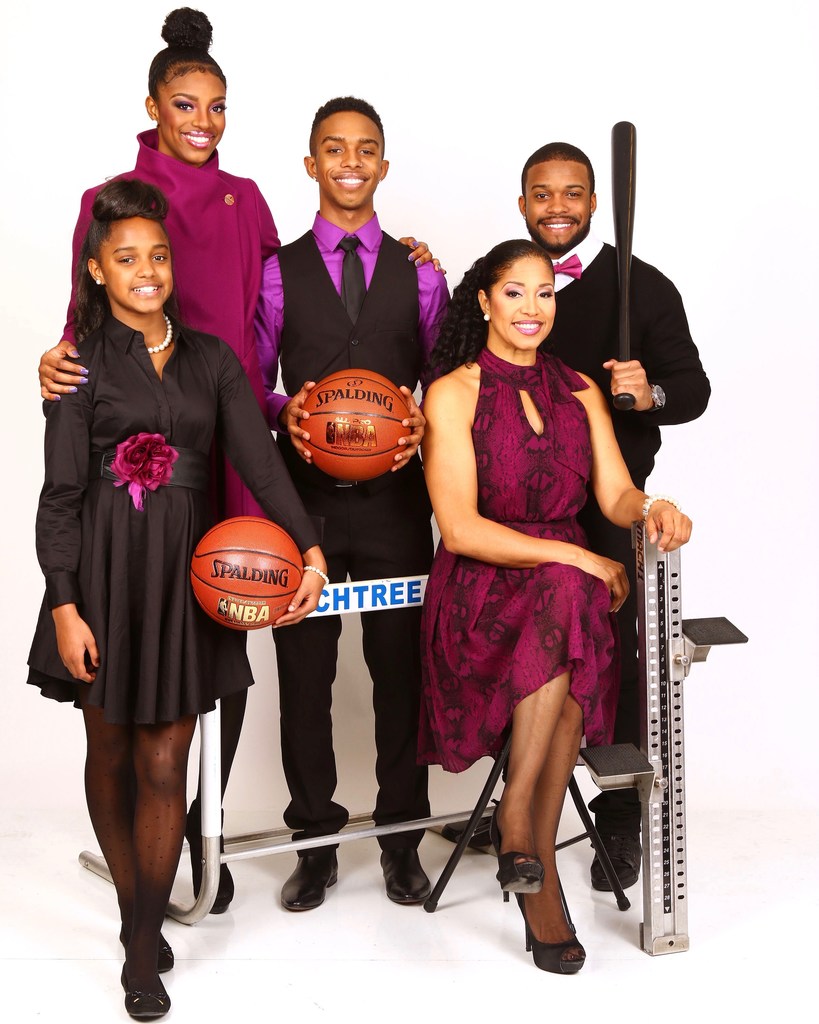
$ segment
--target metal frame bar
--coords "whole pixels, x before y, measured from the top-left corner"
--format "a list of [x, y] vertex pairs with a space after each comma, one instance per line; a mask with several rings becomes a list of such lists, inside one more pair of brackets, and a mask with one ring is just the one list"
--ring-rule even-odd
[[[606, 768], [605, 762], [617, 748], [587, 748], [587, 766], [600, 789], [637, 786], [642, 808], [643, 882], [643, 920], [640, 926], [640, 945], [651, 956], [688, 949], [683, 683], [692, 662], [704, 661], [712, 644], [746, 643], [747, 637], [725, 619], [690, 620], [692, 638], [683, 634], [680, 551], [664, 553], [646, 541], [645, 523], [633, 523], [632, 536], [637, 568], [641, 698], [641, 751], [649, 761], [644, 770], [633, 762], [638, 752], [621, 763], [630, 765], [623, 775]], [[184, 924], [195, 924], [209, 913], [218, 892], [220, 863], [325, 846], [469, 820], [439, 880], [423, 906], [433, 913], [444, 889], [490, 800], [508, 755], [508, 743], [497, 760], [474, 809], [376, 827], [368, 815], [355, 815], [341, 833], [293, 842], [291, 829], [279, 828], [225, 838], [225, 852], [221, 853], [220, 709], [199, 716], [203, 867], [203, 880], [198, 898], [190, 906], [171, 900], [167, 914]], [[386, 607], [403, 607], [422, 604], [427, 576], [336, 584], [326, 587], [316, 615], [351, 613]], [[586, 832], [557, 845], [558, 850], [589, 837], [600, 859], [621, 911], [630, 907], [572, 775], [569, 787]], [[110, 881], [111, 877], [102, 856], [82, 850], [79, 863]]]
[[[342, 832], [326, 836], [292, 841], [292, 829], [278, 828], [224, 838], [224, 852], [220, 851], [221, 828], [220, 709], [217, 701], [216, 710], [199, 716], [203, 873], [201, 890], [192, 905], [171, 899], [167, 915], [182, 923], [192, 925], [206, 918], [216, 898], [221, 863], [325, 846], [419, 829], [434, 828], [469, 817], [471, 827], [458, 844], [424, 909], [432, 912], [480, 818], [485, 812], [508, 755], [508, 743], [493, 769], [476, 806], [471, 812], [462, 810], [417, 820], [376, 826], [368, 815], [356, 814]], [[341, 583], [325, 587], [319, 607], [312, 615], [345, 614], [389, 607], [404, 607], [422, 604], [427, 580], [425, 576]], [[586, 831], [558, 845], [558, 850], [589, 837], [602, 863], [620, 909], [624, 910], [631, 906], [622, 889], [572, 776], [569, 788]], [[102, 877], [112, 880], [104, 858], [85, 849], [78, 857], [82, 865]]]

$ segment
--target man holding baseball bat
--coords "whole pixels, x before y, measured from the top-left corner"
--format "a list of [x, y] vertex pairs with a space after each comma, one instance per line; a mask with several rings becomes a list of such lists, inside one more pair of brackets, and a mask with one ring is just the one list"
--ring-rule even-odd
[[[596, 206], [594, 170], [587, 156], [575, 146], [558, 142], [540, 147], [524, 164], [519, 208], [533, 240], [544, 248], [554, 263], [558, 313], [549, 340], [550, 349], [571, 367], [592, 377], [605, 393], [634, 396], [633, 408], [626, 412], [611, 406], [615, 433], [635, 486], [643, 489], [661, 444], [660, 427], [691, 421], [705, 412], [711, 389], [691, 336], [681, 298], [671, 281], [653, 267], [635, 258], [631, 262], [630, 303], [630, 359], [618, 359], [619, 286], [616, 249], [589, 233]], [[592, 550], [625, 564], [632, 592], [618, 614], [621, 643], [621, 691], [613, 742], [639, 744], [638, 651], [635, 565], [629, 531], [614, 526], [602, 515], [591, 493], [580, 518]], [[623, 887], [632, 886], [638, 879], [642, 853], [639, 839], [641, 814], [636, 789], [603, 792], [591, 802], [597, 825]], [[591, 867], [592, 886], [600, 891], [610, 888], [596, 856]]]

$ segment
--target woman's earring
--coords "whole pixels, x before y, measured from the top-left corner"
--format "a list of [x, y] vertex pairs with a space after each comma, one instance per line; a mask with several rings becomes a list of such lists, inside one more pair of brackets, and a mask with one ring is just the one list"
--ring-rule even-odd
[[95, 283], [99, 286], [100, 286], [104, 283], [103, 282], [101, 279], [97, 278], [96, 280], [95, 278]]
[[489, 320], [490, 322], [490, 315], [487, 311], [484, 315], [484, 320], [488, 322]]

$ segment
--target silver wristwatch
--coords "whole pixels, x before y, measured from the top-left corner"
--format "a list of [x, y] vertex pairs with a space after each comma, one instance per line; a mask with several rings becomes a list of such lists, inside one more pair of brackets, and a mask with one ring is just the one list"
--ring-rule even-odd
[[654, 409], [662, 409], [666, 403], [666, 397], [663, 388], [655, 384], [650, 387], [652, 399]]

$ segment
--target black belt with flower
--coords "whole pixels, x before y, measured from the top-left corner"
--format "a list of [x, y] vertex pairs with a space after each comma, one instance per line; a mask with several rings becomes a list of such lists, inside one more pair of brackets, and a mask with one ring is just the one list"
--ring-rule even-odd
[[143, 507], [145, 492], [155, 490], [161, 486], [181, 486], [206, 492], [208, 488], [209, 474], [209, 457], [198, 450], [172, 446], [167, 444], [163, 435], [143, 432], [125, 439], [114, 449], [103, 451], [92, 451], [89, 464], [89, 479], [102, 478], [114, 481], [115, 486], [127, 485], [135, 507], [140, 511]]

